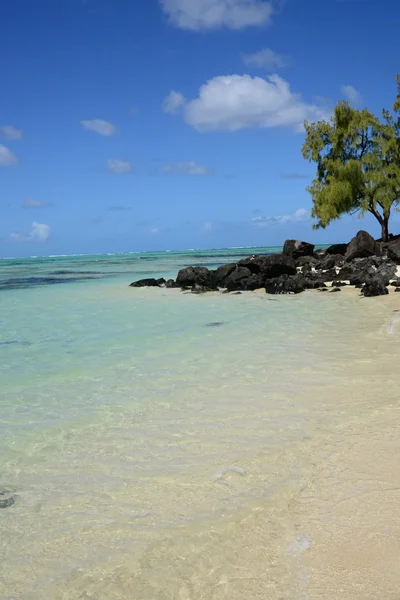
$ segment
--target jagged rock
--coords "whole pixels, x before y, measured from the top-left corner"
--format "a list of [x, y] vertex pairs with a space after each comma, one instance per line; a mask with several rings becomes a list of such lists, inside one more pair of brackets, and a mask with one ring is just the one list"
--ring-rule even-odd
[[330, 292], [331, 293], [337, 292], [341, 292], [341, 288], [339, 287], [335, 287], [331, 289]]
[[319, 274], [314, 274], [313, 276], [305, 275], [303, 281], [304, 279], [304, 288], [307, 289], [316, 289], [326, 287], [325, 283], [323, 279], [321, 279]]
[[166, 282], [164, 278], [157, 279], [151, 278], [144, 278], [146, 279], [139, 280], [130, 284], [130, 287], [159, 287], [165, 284]]
[[377, 296], [384, 295], [388, 294], [388, 290], [386, 286], [384, 281], [379, 277], [374, 277], [367, 281], [361, 289], [361, 294], [367, 297], [372, 297]]
[[381, 257], [372, 256], [367, 258], [358, 259], [354, 259], [352, 263], [347, 263], [340, 269], [339, 274], [340, 279], [349, 280], [351, 285], [356, 285], [363, 284], [372, 277], [379, 276], [385, 279], [386, 284], [395, 277], [397, 266], [389, 260]]
[[346, 253], [348, 246], [349, 245], [344, 243], [342, 244], [334, 244], [325, 250], [326, 254], [329, 255], [340, 255], [343, 257]]
[[243, 259], [238, 263], [240, 266], [248, 268], [253, 274], [263, 274], [267, 280], [267, 278], [275, 278], [285, 274], [290, 275], [295, 275], [297, 272], [296, 266], [294, 261], [290, 256], [282, 254], [274, 254], [269, 256], [254, 255], [247, 258]]
[[165, 282], [165, 287], [170, 289], [180, 287], [173, 279], [170, 279]]
[[345, 261], [349, 262], [357, 258], [364, 258], [372, 256], [381, 256], [381, 249], [379, 245], [370, 234], [362, 230], [357, 233], [357, 234], [350, 242], [347, 249], [345, 256]]
[[297, 294], [302, 292], [305, 288], [305, 281], [301, 274], [298, 274], [293, 276], [287, 275], [281, 275], [280, 277], [268, 279], [265, 285], [266, 293], [271, 294]]
[[318, 263], [318, 259], [314, 256], [302, 256], [295, 260], [295, 262], [297, 267], [314, 266]]
[[312, 256], [314, 252], [315, 245], [305, 242], [298, 240], [286, 240], [284, 244], [283, 253], [285, 255], [291, 256], [295, 260], [301, 257], [308, 256]]
[[207, 285], [210, 275], [210, 271], [205, 267], [185, 267], [179, 271], [176, 281], [177, 285], [181, 287], [185, 287], [186, 286], [190, 287], [196, 284], [201, 285]]
[[400, 287], [399, 287], [394, 290], [396, 292], [400, 292]]
[[336, 268], [333, 268], [326, 271], [320, 272], [319, 271], [318, 276], [319, 278], [324, 280], [325, 281], [331, 281], [337, 278], [338, 275], [337, 274]]
[[390, 285], [394, 287], [400, 287], [400, 280], [397, 279], [397, 280], [392, 281]]
[[[365, 283], [372, 278], [381, 278], [385, 285], [389, 285], [390, 280], [394, 277], [397, 269], [396, 265], [390, 261], [379, 260], [377, 262], [374, 256], [373, 258], [358, 261], [353, 263], [353, 271], [349, 278], [351, 286]], [[342, 273], [340, 273], [341, 277]]]
[[329, 255], [324, 257], [321, 261], [317, 263], [316, 268], [322, 270], [327, 270], [332, 268], [335, 267], [335, 259], [333, 255]]
[[255, 274], [251, 275], [248, 279], [241, 280], [241, 289], [248, 291], [254, 291], [262, 288], [265, 286], [266, 278], [261, 272], [260, 274]]
[[398, 264], [400, 264], [400, 239], [396, 239], [386, 244], [386, 248], [387, 254], [389, 258]]
[[314, 274], [311, 264], [305, 264], [303, 265], [305, 266], [301, 267], [301, 272], [305, 277], [310, 276], [311, 278]]
[[251, 277], [252, 273], [247, 267], [238, 266], [226, 277], [225, 277], [222, 283], [222, 286], [230, 291], [232, 291], [244, 289], [241, 281], [245, 279], [247, 280]]
[[333, 268], [336, 266], [341, 266], [343, 263], [343, 256], [338, 254], [334, 255], [330, 254], [332, 255], [328, 255], [321, 260], [316, 266], [317, 269], [328, 270]]
[[230, 275], [235, 269], [238, 265], [235, 263], [226, 264], [221, 266], [214, 271], [210, 271], [209, 280], [208, 278], [209, 285], [217, 287], [222, 287], [223, 281], [226, 277]]
[[249, 269], [252, 274], [258, 274], [264, 271], [266, 267], [269, 263], [269, 256], [261, 255], [252, 255], [240, 260], [238, 263], [239, 266]]
[[342, 281], [333, 281], [331, 285], [332, 285], [332, 287], [338, 288], [342, 287], [347, 286], [347, 283]]

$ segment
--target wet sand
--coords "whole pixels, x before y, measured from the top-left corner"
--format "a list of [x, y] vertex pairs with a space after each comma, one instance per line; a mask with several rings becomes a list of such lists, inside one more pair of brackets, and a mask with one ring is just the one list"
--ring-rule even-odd
[[[377, 381], [381, 380], [382, 407], [376, 410], [363, 422], [351, 423], [340, 432], [342, 440], [340, 448], [336, 448], [317, 469], [312, 482], [304, 489], [296, 502], [295, 511], [299, 540], [303, 545], [299, 560], [299, 590], [303, 589], [305, 599], [320, 600], [339, 598], [345, 600], [400, 599], [400, 397], [398, 385], [400, 318], [396, 316], [400, 303], [400, 296], [391, 290], [390, 295], [377, 300], [387, 305], [389, 322], [382, 329], [381, 336], [377, 335], [374, 361], [371, 365], [370, 381], [360, 381], [356, 394], [365, 394], [366, 401], [370, 393], [377, 393]], [[353, 391], [349, 389], [349, 403]], [[354, 290], [345, 290], [351, 294]]]

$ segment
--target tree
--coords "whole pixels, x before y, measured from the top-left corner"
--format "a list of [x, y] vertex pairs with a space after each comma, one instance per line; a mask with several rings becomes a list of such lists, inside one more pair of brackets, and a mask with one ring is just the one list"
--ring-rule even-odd
[[397, 98], [393, 108], [394, 114], [387, 110], [383, 110], [381, 120], [366, 109], [358, 110], [352, 108], [348, 102], [339, 102], [335, 108], [333, 116], [329, 122], [305, 123], [306, 138], [302, 151], [304, 158], [317, 164], [317, 173], [308, 190], [312, 197], [313, 203], [312, 216], [318, 220], [313, 228], [324, 228], [332, 221], [340, 218], [344, 213], [364, 215], [368, 211], [376, 218], [381, 226], [383, 241], [389, 241], [389, 221], [392, 209], [399, 205], [400, 201], [400, 75], [397, 75]]

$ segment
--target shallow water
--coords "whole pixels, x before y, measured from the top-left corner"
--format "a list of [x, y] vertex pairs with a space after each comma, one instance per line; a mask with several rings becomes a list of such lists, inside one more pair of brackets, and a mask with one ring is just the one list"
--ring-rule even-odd
[[[0, 597], [32, 599], [189, 599], [306, 598], [307, 579], [298, 563], [309, 544], [306, 530], [299, 532], [293, 507], [318, 468], [342, 441], [345, 429], [368, 421], [392, 400], [388, 395], [377, 394], [384, 375], [370, 367], [376, 364], [380, 344], [397, 344], [396, 314], [384, 299], [361, 300], [347, 289], [340, 294], [305, 293], [295, 297], [270, 297], [263, 293], [191, 295], [176, 290], [128, 288], [129, 283], [140, 276], [172, 276], [181, 265], [193, 263], [215, 265], [249, 254], [251, 249], [183, 255], [80, 257], [0, 262], [1, 280], [6, 283], [0, 295], [0, 376], [1, 380], [0, 487], [17, 494], [16, 504], [0, 511], [0, 541], [3, 551]], [[68, 278], [62, 283], [38, 283], [51, 277]]]

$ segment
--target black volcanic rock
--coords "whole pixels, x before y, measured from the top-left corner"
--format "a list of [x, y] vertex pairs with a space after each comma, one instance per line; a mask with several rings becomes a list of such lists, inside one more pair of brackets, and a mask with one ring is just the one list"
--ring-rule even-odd
[[337, 272], [335, 268], [333, 268], [326, 271], [320, 271], [317, 276], [325, 281], [332, 281], [338, 277]]
[[144, 278], [146, 279], [139, 280], [130, 284], [130, 287], [159, 287], [165, 284], [166, 282], [164, 278], [157, 279], [151, 278]]
[[234, 291], [244, 289], [243, 286], [242, 280], [247, 280], [251, 277], [252, 273], [248, 268], [242, 266], [238, 266], [226, 277], [225, 277], [222, 283], [222, 286], [230, 291]]
[[357, 234], [350, 242], [347, 249], [345, 256], [345, 261], [350, 262], [356, 258], [364, 258], [372, 256], [381, 256], [381, 249], [379, 245], [370, 234], [362, 230], [357, 233]]
[[343, 258], [348, 248], [348, 244], [335, 244], [326, 249], [325, 252], [328, 255], [342, 255]]
[[296, 267], [301, 267], [310, 266], [310, 267], [314, 266], [318, 263], [318, 259], [314, 256], [301, 256], [295, 260]]
[[300, 293], [305, 290], [305, 282], [304, 277], [300, 274], [292, 276], [288, 275], [282, 275], [279, 277], [266, 280], [266, 286], [265, 284], [266, 293], [271, 294], [296, 294]]
[[284, 244], [283, 253], [285, 255], [291, 256], [295, 260], [301, 257], [308, 256], [313, 256], [315, 245], [303, 241], [297, 240], [286, 240]]
[[210, 275], [210, 271], [205, 267], [185, 267], [179, 271], [176, 281], [177, 285], [181, 287], [190, 287], [196, 284], [201, 285], [207, 285]]
[[253, 274], [248, 278], [241, 281], [241, 290], [252, 291], [263, 288], [265, 286], [266, 280], [265, 275], [261, 274]]
[[395, 239], [387, 244], [386, 247], [387, 254], [389, 258], [398, 264], [400, 264], [400, 239]]
[[170, 279], [165, 282], [165, 287], [170, 289], [179, 287], [179, 285], [172, 279]]
[[234, 271], [236, 267], [236, 263], [226, 264], [221, 266], [214, 271], [211, 271], [208, 279], [209, 285], [217, 287], [223, 286], [224, 279], [228, 276]]
[[335, 255], [331, 254], [326, 256], [320, 261], [317, 263], [316, 268], [324, 270], [328, 270], [333, 268], [336, 266], [340, 266], [343, 264], [344, 258], [342, 255], [337, 254]]
[[239, 261], [238, 265], [248, 268], [253, 274], [263, 274], [266, 279], [278, 277], [285, 274], [288, 275], [295, 275], [297, 272], [296, 266], [294, 261], [290, 256], [282, 254], [274, 254], [269, 256], [254, 255]]
[[361, 294], [367, 297], [371, 297], [385, 295], [389, 293], [384, 281], [384, 280], [379, 277], [373, 277], [369, 281], [365, 283], [361, 290]]

